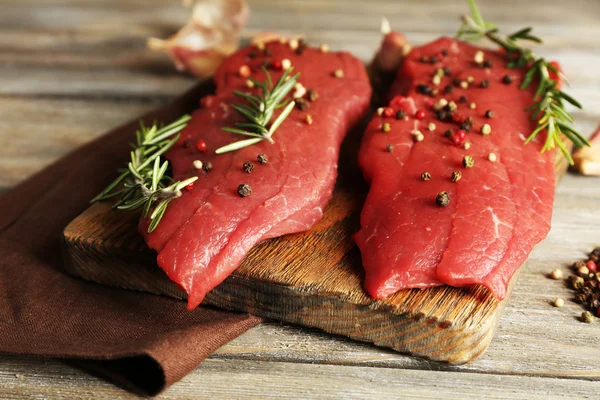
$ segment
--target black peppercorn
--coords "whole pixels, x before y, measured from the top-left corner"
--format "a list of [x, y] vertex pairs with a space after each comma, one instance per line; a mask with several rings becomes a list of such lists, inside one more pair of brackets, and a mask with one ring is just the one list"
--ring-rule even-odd
[[462, 177], [462, 173], [459, 171], [453, 171], [451, 177], [452, 182], [458, 182]]
[[467, 96], [462, 95], [464, 96], [460, 96], [459, 101], [461, 103], [467, 103], [468, 101], [466, 97]]
[[253, 171], [255, 167], [253, 163], [249, 161], [248, 161], [243, 164], [243, 168], [244, 172], [248, 173], [249, 174]]
[[449, 205], [450, 201], [449, 195], [448, 192], [444, 191], [440, 192], [439, 192], [436, 197], [436, 204], [441, 207], [446, 207]]
[[436, 56], [432, 56], [429, 60], [430, 64], [436, 64], [438, 61], [438, 57]]
[[445, 76], [451, 76], [451, 71], [448, 67], [444, 67], [443, 70]]
[[206, 172], [210, 172], [212, 170], [213, 166], [212, 162], [208, 161], [207, 161], [203, 163], [202, 169]]
[[447, 49], [443, 49], [442, 48], [441, 53], [443, 56], [447, 56], [448, 55], [448, 51]]
[[493, 66], [493, 62], [490, 60], [485, 60], [483, 63], [483, 67], [488, 68], [492, 68]]
[[190, 148], [192, 143], [190, 140], [187, 140], [183, 142], [183, 147], [186, 148]]
[[399, 119], [404, 119], [406, 116], [406, 112], [403, 110], [398, 110], [396, 113], [396, 119], [401, 120]]
[[421, 83], [417, 85], [417, 91], [421, 94], [427, 95], [431, 94], [432, 90], [433, 89], [429, 86]]
[[259, 153], [261, 154], [258, 154], [257, 159], [260, 164], [267, 164], [268, 160], [267, 156], [263, 153]]
[[316, 101], [317, 100], [319, 96], [317, 92], [316, 91], [312, 89], [308, 89], [307, 93], [308, 99], [312, 102]]
[[421, 56], [419, 60], [422, 63], [426, 63], [428, 62], [428, 58], [425, 56]]
[[452, 83], [455, 87], [459, 87], [461, 83], [461, 80], [456, 77], [452, 79]]
[[451, 93], [453, 90], [453, 86], [449, 85], [446, 85], [444, 89], [444, 92], [447, 93]]
[[512, 83], [513, 79], [510, 75], [505, 75], [502, 79], [502, 83], [507, 85]]
[[480, 84], [481, 88], [488, 88], [489, 86], [489, 80], [487, 79], [483, 79]]
[[391, 153], [392, 151], [393, 153], [394, 146], [391, 144], [387, 144], [386, 149], [387, 151]]
[[444, 132], [444, 136], [448, 138], [452, 136], [452, 130], [449, 129]]
[[296, 107], [302, 111], [307, 110], [309, 107], [309, 103], [305, 100], [301, 98], [298, 98], [294, 100], [296, 104]]
[[248, 58], [253, 59], [257, 57], [257, 54], [253, 52], [249, 52], [251, 53], [248, 53]]
[[487, 110], [485, 113], [485, 117], [488, 118], [493, 118], [494, 114], [493, 110]]
[[252, 194], [252, 189], [250, 185], [246, 184], [241, 184], [239, 185], [238, 186], [237, 191], [240, 197], [246, 197]]

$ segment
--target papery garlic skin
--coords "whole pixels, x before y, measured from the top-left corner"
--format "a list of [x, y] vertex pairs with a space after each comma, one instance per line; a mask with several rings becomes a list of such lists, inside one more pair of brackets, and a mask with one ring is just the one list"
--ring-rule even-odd
[[148, 38], [148, 47], [153, 50], [166, 52], [170, 56], [178, 70], [186, 71], [195, 76], [202, 78], [206, 78], [212, 75], [225, 57], [237, 50], [241, 32], [247, 22], [249, 15], [249, 9], [245, 0], [209, 0], [196, 2], [193, 7], [191, 18], [186, 25], [179, 30], [176, 34], [165, 40], [154, 38]]

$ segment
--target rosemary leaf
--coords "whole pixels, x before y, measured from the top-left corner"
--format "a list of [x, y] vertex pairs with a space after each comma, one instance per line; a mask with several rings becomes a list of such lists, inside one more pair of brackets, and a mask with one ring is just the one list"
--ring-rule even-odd
[[460, 40], [473, 41], [485, 38], [503, 48], [509, 56], [508, 68], [528, 68], [520, 89], [527, 89], [536, 78], [538, 82], [533, 98], [534, 103], [525, 110], [531, 113], [530, 118], [537, 121], [537, 126], [525, 141], [526, 145], [544, 130], [546, 137], [541, 152], [558, 147], [572, 165], [573, 160], [567, 148], [562, 141], [563, 136], [569, 139], [579, 148], [590, 143], [570, 125], [574, 122], [572, 115], [566, 110], [562, 101], [563, 100], [580, 109], [582, 105], [577, 101], [557, 88], [557, 82], [550, 77], [551, 72], [564, 79], [562, 74], [553, 65], [543, 58], [536, 57], [531, 50], [521, 46], [518, 40], [542, 43], [540, 38], [532, 34], [532, 28], [528, 27], [520, 30], [508, 36], [501, 35], [495, 25], [484, 20], [476, 5], [475, 0], [468, 0], [471, 15], [462, 17], [463, 23], [456, 34]]
[[270, 138], [289, 115], [293, 109], [295, 105], [295, 101], [291, 101], [275, 120], [272, 124], [269, 130], [268, 135]]
[[[288, 68], [274, 85], [271, 77], [266, 68], [262, 67], [267, 79], [263, 83], [249, 78], [262, 93], [262, 96], [235, 91], [234, 94], [246, 100], [249, 104], [235, 104], [230, 106], [244, 117], [247, 121], [235, 123], [235, 127], [225, 127], [221, 130], [240, 135], [252, 137], [252, 139], [241, 140], [216, 149], [216, 154], [220, 154], [241, 149], [248, 146], [258, 143], [263, 140], [273, 143], [272, 135], [289, 115], [295, 106], [294, 101], [288, 102], [284, 100], [297, 82], [299, 74], [290, 75], [294, 68]], [[276, 119], [271, 123], [275, 110], [285, 107]]]
[[[168, 175], [168, 161], [162, 161], [160, 157], [173, 146], [179, 137], [179, 132], [184, 128], [191, 117], [187, 114], [168, 125], [159, 128], [157, 124], [147, 127], [142, 123], [136, 134], [136, 143], [130, 153], [130, 160], [121, 174], [96, 197], [90, 202], [95, 202], [115, 197], [119, 197], [112, 207], [122, 211], [132, 211], [142, 208], [144, 217], [150, 215], [150, 223], [147, 232], [151, 232], [157, 227], [171, 200], [180, 196], [182, 189], [197, 179], [196, 175], [181, 182], [175, 182], [172, 177]], [[121, 185], [122, 189], [117, 190]]]
[[216, 150], [216, 154], [222, 154], [228, 152], [235, 151], [254, 144], [258, 143], [263, 140], [265, 139], [262, 138], [256, 138], [252, 139], [249, 139], [238, 141], [222, 147]]

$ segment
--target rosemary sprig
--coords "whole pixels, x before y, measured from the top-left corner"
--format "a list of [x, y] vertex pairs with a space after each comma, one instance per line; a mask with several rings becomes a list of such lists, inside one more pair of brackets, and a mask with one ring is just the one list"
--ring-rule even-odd
[[500, 34], [495, 24], [484, 21], [476, 5], [474, 0], [468, 0], [471, 13], [471, 16], [463, 16], [463, 23], [457, 34], [458, 39], [469, 41], [475, 41], [486, 38], [504, 49], [509, 59], [507, 66], [511, 68], [529, 67], [520, 89], [527, 89], [537, 77], [538, 85], [533, 96], [535, 103], [525, 110], [531, 112], [531, 120], [537, 120], [537, 127], [526, 140], [525, 144], [529, 143], [542, 131], [546, 130], [546, 138], [542, 152], [558, 146], [571, 165], [573, 164], [573, 159], [561, 139], [561, 135], [564, 135], [578, 147], [590, 146], [589, 141], [578, 132], [572, 125], [574, 121], [572, 116], [565, 108], [565, 102], [581, 109], [581, 104], [573, 98], [557, 88], [557, 82], [550, 77], [550, 71], [564, 79], [560, 73], [553, 65], [543, 58], [535, 56], [531, 50], [521, 46], [520, 41], [528, 41], [542, 44], [542, 39], [531, 34], [532, 28], [524, 28], [508, 36]]
[[[284, 120], [286, 119], [293, 109], [295, 104], [293, 100], [287, 103], [284, 99], [296, 83], [300, 73], [290, 76], [293, 68], [288, 68], [274, 86], [270, 74], [264, 66], [263, 69], [267, 79], [263, 82], [259, 82], [250, 77], [249, 80], [262, 91], [262, 96], [258, 95], [252, 95], [238, 91], [233, 91], [236, 95], [246, 100], [248, 104], [239, 104], [230, 106], [246, 118], [246, 122], [239, 122], [235, 124], [236, 128], [229, 127], [221, 128], [225, 131], [245, 136], [252, 137], [248, 139], [237, 141], [217, 149], [215, 153], [220, 154], [241, 149], [264, 140], [274, 143], [272, 136]], [[282, 107], [286, 107], [284, 109], [270, 126], [268, 126], [272, 118], [275, 111]]]
[[168, 166], [168, 161], [161, 162], [161, 156], [169, 150], [179, 138], [179, 133], [191, 118], [188, 114], [166, 126], [160, 128], [155, 124], [147, 128], [142, 122], [140, 128], [136, 133], [136, 144], [132, 145], [133, 149], [130, 153], [130, 160], [125, 168], [120, 170], [121, 174], [105, 189], [93, 199], [92, 203], [112, 198], [120, 197], [112, 207], [122, 211], [131, 211], [143, 208], [143, 217], [150, 215], [150, 223], [147, 232], [151, 232], [156, 228], [165, 212], [170, 201], [182, 195], [181, 190], [199, 177], [195, 176], [182, 181], [175, 181], [167, 174]]

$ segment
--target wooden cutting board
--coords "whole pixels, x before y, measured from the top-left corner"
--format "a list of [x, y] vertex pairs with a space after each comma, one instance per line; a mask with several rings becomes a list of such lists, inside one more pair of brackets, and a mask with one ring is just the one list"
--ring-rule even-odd
[[[226, 309], [246, 312], [263, 317], [315, 328], [403, 352], [451, 363], [466, 363], [482, 354], [492, 339], [498, 321], [512, 291], [513, 278], [507, 299], [498, 302], [484, 287], [465, 289], [440, 287], [423, 290], [403, 290], [382, 301], [373, 300], [362, 290], [363, 272], [360, 255], [350, 236], [359, 229], [359, 214], [368, 188], [356, 164], [356, 153], [364, 124], [350, 133], [342, 148], [338, 180], [332, 200], [325, 210], [323, 220], [310, 231], [269, 240], [253, 248], [238, 269], [220, 285], [208, 294], [203, 303]], [[69, 274], [98, 283], [185, 299], [186, 295], [156, 265], [156, 254], [146, 246], [136, 229], [139, 214], [114, 212], [108, 202], [93, 205], [68, 225], [64, 230], [65, 268]], [[169, 115], [191, 111], [197, 107], [199, 97], [209, 93], [210, 85], [198, 87], [175, 102], [171, 110], [145, 116], [146, 122]], [[567, 162], [561, 155], [556, 158], [557, 180], [566, 172]]]

